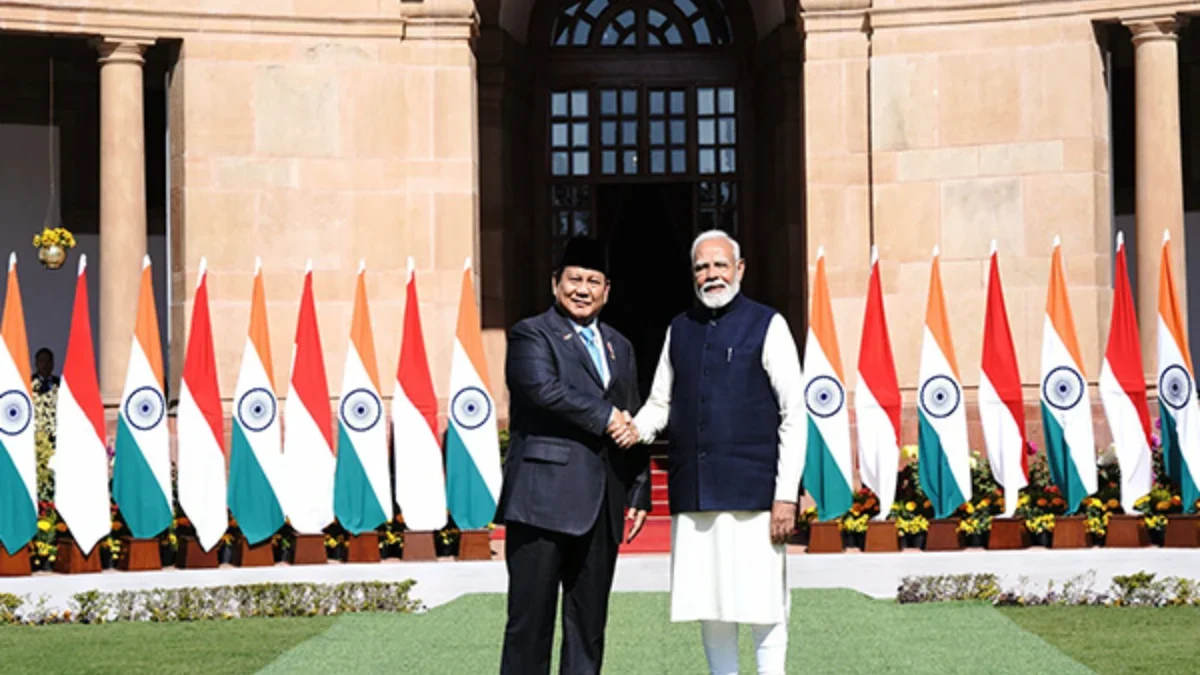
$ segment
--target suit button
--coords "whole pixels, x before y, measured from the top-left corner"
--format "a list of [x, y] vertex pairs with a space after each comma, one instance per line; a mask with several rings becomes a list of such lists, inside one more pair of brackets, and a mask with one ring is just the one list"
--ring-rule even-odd
[[706, 452], [702, 451], [698, 453], [699, 458], [703, 459], [706, 458], [707, 454]]

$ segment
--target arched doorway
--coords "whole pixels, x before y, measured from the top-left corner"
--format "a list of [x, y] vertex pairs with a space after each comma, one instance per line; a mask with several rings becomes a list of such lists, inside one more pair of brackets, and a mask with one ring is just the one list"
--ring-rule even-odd
[[718, 227], [740, 237], [753, 209], [752, 159], [744, 149], [752, 147], [750, 54], [742, 46], [755, 43], [752, 18], [738, 13], [745, 3], [707, 0], [545, 0], [536, 7], [527, 39], [536, 68], [533, 84], [534, 130], [540, 149], [534, 162], [534, 223], [546, 224], [540, 259], [547, 275], [567, 238], [582, 233], [608, 243], [613, 290], [603, 318], [631, 339], [638, 357], [642, 392], [647, 394], [666, 328], [672, 316], [692, 305], [693, 295], [688, 273], [689, 242], [700, 231]]

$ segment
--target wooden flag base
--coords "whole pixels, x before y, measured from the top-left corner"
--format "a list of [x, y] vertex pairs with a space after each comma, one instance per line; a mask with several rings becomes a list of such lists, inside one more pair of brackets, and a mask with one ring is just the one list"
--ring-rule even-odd
[[925, 549], [927, 551], [957, 551], [963, 548], [962, 542], [957, 529], [959, 522], [959, 518], [949, 518], [947, 519], [936, 519], [930, 522]]
[[843, 541], [837, 521], [814, 521], [809, 526], [809, 541], [806, 553], [839, 553], [844, 551]]
[[434, 533], [430, 531], [404, 531], [403, 536], [403, 561], [429, 561], [436, 560], [436, 550], [434, 540]]
[[1164, 541], [1164, 548], [1193, 548], [1200, 547], [1200, 516], [1192, 514], [1187, 515], [1177, 514], [1171, 514], [1168, 519]]
[[0, 544], [0, 577], [31, 576], [31, 564], [29, 556], [29, 544], [23, 546], [14, 553], [10, 555], [2, 544]]
[[292, 565], [324, 564], [328, 562], [324, 541], [326, 537], [322, 534], [296, 534], [295, 538]]
[[889, 552], [900, 552], [899, 543], [895, 521], [885, 520], [883, 521], [869, 521], [866, 536], [864, 551], [868, 553]]
[[98, 551], [98, 546], [93, 548], [89, 555], [84, 556], [76, 541], [72, 538], [66, 538], [60, 537], [57, 542], [58, 551], [55, 564], [55, 572], [66, 574], [101, 572], [100, 555]]
[[461, 532], [457, 560], [491, 560], [490, 533], [486, 528], [481, 530], [467, 530]]
[[381, 561], [378, 533], [371, 531], [349, 537], [346, 563], [376, 563]]
[[1145, 528], [1142, 515], [1111, 515], [1108, 525], [1104, 544], [1106, 548], [1137, 548], [1149, 546], [1150, 542], [1148, 533]]
[[268, 538], [255, 545], [250, 545], [243, 536], [235, 546], [233, 558], [233, 565], [237, 567], [267, 567], [274, 566], [275, 562], [272, 541]]
[[988, 543], [987, 550], [1012, 550], [1023, 549], [1028, 545], [1025, 526], [1023, 519], [1015, 518], [993, 518]]
[[1083, 516], [1064, 516], [1056, 518], [1052, 549], [1075, 549], [1087, 547], [1086, 523]]
[[122, 555], [118, 562], [118, 569], [125, 571], [137, 571], [158, 570], [162, 569], [160, 550], [160, 542], [156, 539], [137, 539], [130, 537], [122, 537], [120, 540], [122, 548]]
[[179, 547], [176, 562], [176, 566], [181, 569], [214, 569], [219, 567], [219, 546], [214, 546], [211, 551], [205, 552], [197, 539], [193, 536], [186, 535], [179, 537]]

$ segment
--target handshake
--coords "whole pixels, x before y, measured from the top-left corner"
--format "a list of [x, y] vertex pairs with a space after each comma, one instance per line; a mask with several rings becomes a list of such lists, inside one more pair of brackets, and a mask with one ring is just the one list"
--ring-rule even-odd
[[634, 423], [632, 414], [628, 411], [624, 411], [614, 408], [610, 422], [607, 428], [607, 432], [620, 448], [626, 449], [640, 442], [640, 434]]

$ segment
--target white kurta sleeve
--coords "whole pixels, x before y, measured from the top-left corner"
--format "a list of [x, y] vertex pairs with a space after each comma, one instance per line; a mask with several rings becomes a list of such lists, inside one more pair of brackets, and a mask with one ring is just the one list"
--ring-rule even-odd
[[634, 418], [634, 424], [639, 432], [641, 443], [651, 443], [668, 424], [673, 382], [673, 370], [670, 360], [670, 328], [668, 327], [648, 399]]
[[795, 502], [798, 498], [800, 483], [804, 467], [806, 447], [806, 414], [803, 389], [803, 378], [797, 349], [786, 321], [780, 314], [776, 314], [769, 325], [764, 344], [762, 363], [778, 400], [780, 416], [778, 462], [775, 497], [777, 501]]

